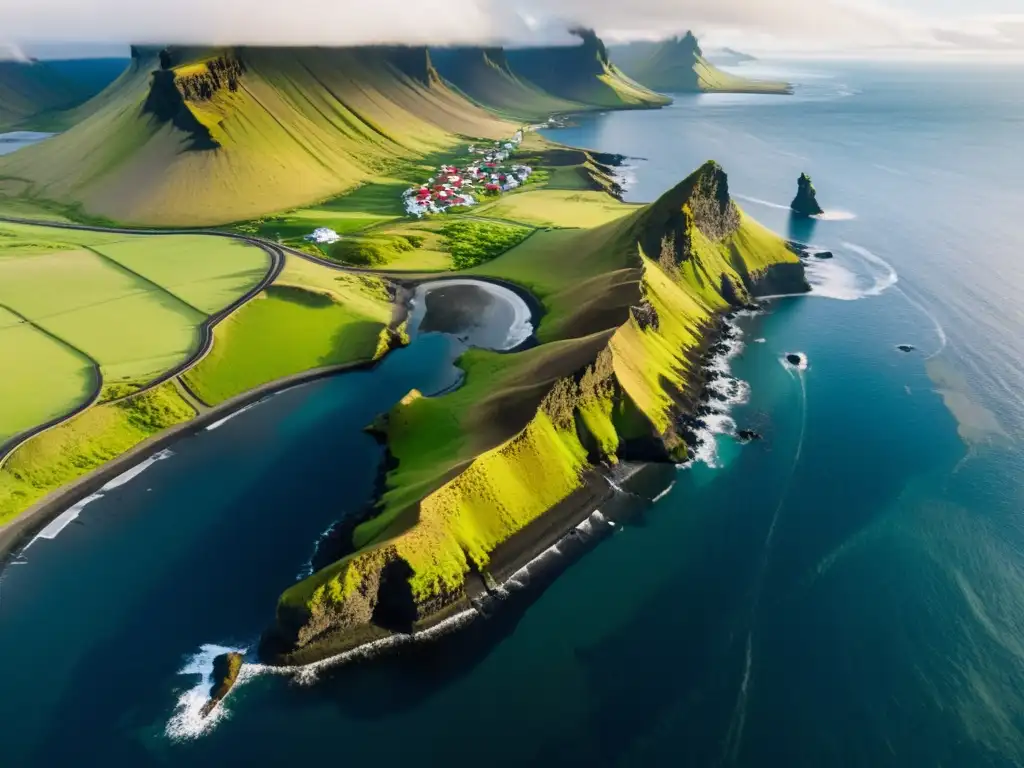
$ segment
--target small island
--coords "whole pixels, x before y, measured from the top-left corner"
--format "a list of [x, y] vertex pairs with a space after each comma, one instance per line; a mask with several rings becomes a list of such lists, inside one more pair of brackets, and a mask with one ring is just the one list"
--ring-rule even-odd
[[798, 190], [796, 196], [790, 205], [792, 212], [800, 216], [807, 217], [819, 215], [824, 213], [816, 198], [816, 191], [809, 175], [803, 172], [798, 179]]
[[210, 691], [210, 699], [203, 707], [201, 711], [202, 718], [208, 717], [214, 709], [227, 695], [237, 681], [243, 662], [243, 654], [236, 652], [228, 652], [217, 656], [214, 660], [213, 667], [213, 680]]

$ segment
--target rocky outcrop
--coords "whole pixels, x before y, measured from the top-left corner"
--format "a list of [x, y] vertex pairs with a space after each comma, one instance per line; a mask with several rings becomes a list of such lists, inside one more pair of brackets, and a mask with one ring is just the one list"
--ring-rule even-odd
[[808, 217], [822, 214], [824, 212], [816, 200], [816, 192], [810, 177], [806, 173], [802, 173], [798, 180], [798, 190], [796, 196], [791, 204], [791, 210], [798, 215]]
[[201, 709], [201, 717], [207, 717], [213, 710], [226, 696], [237, 681], [243, 662], [243, 654], [236, 652], [229, 652], [215, 657], [213, 664], [213, 681], [210, 692], [210, 698]]

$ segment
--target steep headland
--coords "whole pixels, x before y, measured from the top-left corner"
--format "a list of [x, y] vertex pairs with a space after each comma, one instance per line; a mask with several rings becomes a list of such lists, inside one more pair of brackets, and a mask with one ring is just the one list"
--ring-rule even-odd
[[766, 93], [786, 94], [793, 92], [789, 83], [761, 81], [731, 75], [719, 69], [706, 59], [697, 39], [691, 31], [682, 36], [674, 36], [657, 44], [639, 43], [612, 50], [612, 56], [626, 74], [643, 85], [656, 91], [667, 93], [710, 92]]
[[280, 600], [276, 622], [264, 637], [263, 654], [276, 663], [302, 663], [329, 656], [378, 637], [427, 626], [469, 607], [469, 595], [537, 553], [538, 529], [566, 531], [608, 493], [607, 468], [628, 460], [676, 462], [688, 456], [687, 434], [704, 380], [699, 360], [725, 313], [765, 293], [806, 291], [801, 264], [782, 240], [746, 216], [729, 197], [727, 176], [717, 164], [708, 163], [658, 200], [596, 228], [542, 232], [477, 271], [527, 286], [543, 301], [544, 313], [537, 333], [542, 345], [508, 356], [473, 350], [459, 361], [467, 375], [462, 389], [434, 399], [412, 392], [375, 427], [388, 447], [389, 467], [383, 497], [340, 547], [340, 559], [287, 591]]
[[592, 30], [578, 29], [572, 31], [582, 42], [574, 46], [510, 49], [506, 51], [507, 63], [516, 75], [558, 98], [594, 107], [618, 109], [627, 108], [650, 108], [668, 104], [671, 100], [633, 81], [615, 66], [609, 57], [605, 44]]
[[798, 180], [798, 189], [795, 197], [791, 204], [791, 209], [796, 215], [807, 217], [818, 215], [824, 213], [816, 198], [816, 191], [811, 179], [806, 173], [802, 173]]

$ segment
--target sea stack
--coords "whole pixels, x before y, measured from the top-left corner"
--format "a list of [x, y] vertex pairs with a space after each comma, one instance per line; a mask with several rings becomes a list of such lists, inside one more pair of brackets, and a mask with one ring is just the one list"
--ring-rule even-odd
[[791, 204], [791, 210], [798, 215], [808, 217], [821, 214], [824, 212], [817, 202], [815, 190], [811, 179], [806, 173], [802, 173], [798, 180], [798, 192]]

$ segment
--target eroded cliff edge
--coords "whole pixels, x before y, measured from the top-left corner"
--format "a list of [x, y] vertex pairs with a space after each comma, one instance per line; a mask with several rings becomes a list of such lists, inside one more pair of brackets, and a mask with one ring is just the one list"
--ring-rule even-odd
[[378, 424], [390, 457], [386, 489], [373, 513], [352, 531], [350, 553], [285, 592], [262, 645], [263, 656], [273, 663], [306, 663], [343, 652], [371, 640], [424, 628], [470, 607], [467, 585], [493, 583], [544, 548], [545, 532], [569, 530], [608, 493], [607, 472], [623, 461], [678, 462], [688, 457], [687, 430], [704, 383], [700, 360], [726, 313], [763, 295], [807, 291], [802, 265], [783, 240], [745, 215], [729, 197], [727, 176], [717, 164], [709, 162], [654, 203], [598, 229], [570, 233], [562, 267], [579, 274], [570, 287], [544, 297], [546, 313], [539, 347], [512, 355], [469, 353], [459, 363], [468, 371], [464, 387], [441, 398], [423, 398], [413, 391]]

